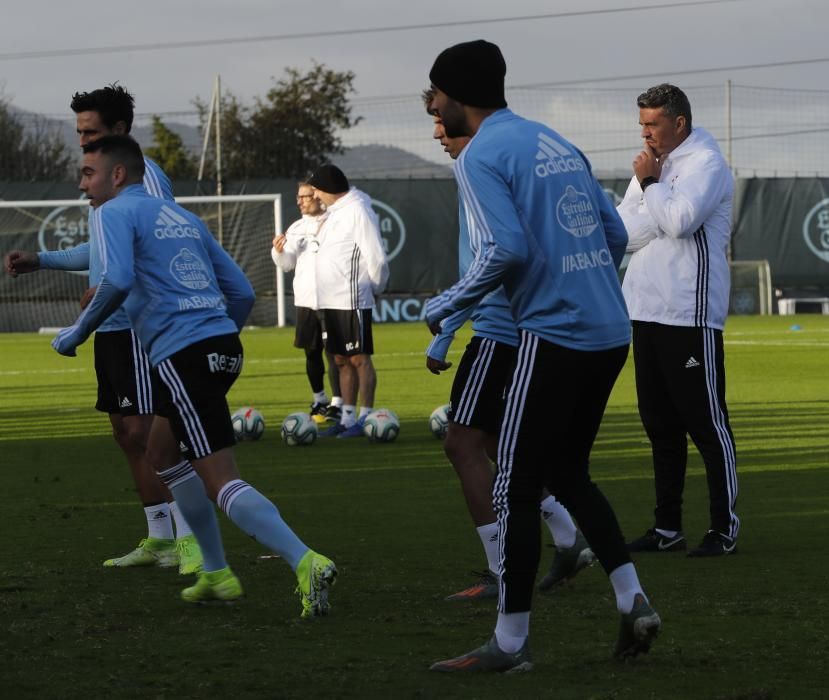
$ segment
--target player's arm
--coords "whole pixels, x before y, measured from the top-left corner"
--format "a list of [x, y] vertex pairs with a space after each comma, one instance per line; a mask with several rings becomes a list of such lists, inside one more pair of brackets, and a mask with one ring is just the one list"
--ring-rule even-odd
[[355, 241], [361, 253], [365, 260], [367, 272], [372, 285], [372, 289], [375, 294], [381, 293], [385, 288], [389, 274], [388, 263], [377, 221], [366, 213], [361, 211], [355, 219]]
[[644, 195], [648, 210], [663, 234], [672, 238], [691, 237], [709, 217], [720, 204], [731, 185], [731, 176], [724, 161], [712, 153], [707, 157], [698, 159], [694, 164], [670, 185], [662, 182], [654, 183], [646, 188]]
[[255, 294], [251, 284], [239, 266], [227, 252], [223, 249], [203, 225], [202, 230], [202, 237], [213, 266], [218, 284], [225, 298], [228, 316], [233, 320], [240, 332], [249, 315], [255, 300]]
[[39, 253], [38, 256], [41, 269], [50, 269], [72, 271], [81, 271], [89, 269], [89, 255], [90, 245], [87, 241], [72, 248], [58, 251], [48, 251]]
[[89, 264], [89, 243], [87, 242], [66, 250], [42, 252], [38, 253], [34, 252], [14, 250], [5, 256], [4, 264], [6, 271], [14, 277], [20, 274], [30, 273], [42, 269], [50, 269], [74, 271], [88, 270]]
[[468, 158], [456, 164], [456, 176], [466, 209], [480, 235], [481, 242], [474, 261], [461, 279], [445, 292], [427, 302], [426, 310], [427, 322], [434, 331], [436, 323], [457, 311], [473, 305], [500, 285], [510, 268], [525, 261], [528, 254], [528, 245], [518, 211], [515, 207], [510, 190], [505, 180], [493, 169], [479, 160]]
[[452, 366], [452, 362], [446, 362], [446, 357], [450, 346], [454, 339], [456, 332], [470, 317], [475, 309], [474, 305], [458, 311], [443, 320], [440, 324], [440, 332], [432, 340], [426, 351], [427, 359], [426, 363], [427, 367], [432, 373], [437, 374], [444, 370], [448, 369]]
[[123, 212], [115, 208], [103, 206], [93, 213], [95, 224], [92, 228], [92, 235], [96, 236], [102, 260], [102, 274], [93, 296], [74, 324], [61, 330], [53, 341], [52, 346], [62, 355], [75, 356], [77, 346], [82, 344], [125, 300], [135, 281], [133, 246], [135, 230], [128, 216]]

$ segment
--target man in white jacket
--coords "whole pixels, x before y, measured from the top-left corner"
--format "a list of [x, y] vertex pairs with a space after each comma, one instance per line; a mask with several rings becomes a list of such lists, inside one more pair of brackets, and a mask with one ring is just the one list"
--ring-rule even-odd
[[[372, 311], [375, 305], [375, 296], [385, 288], [389, 271], [377, 216], [371, 207], [371, 200], [365, 193], [350, 187], [344, 173], [334, 165], [328, 164], [321, 167], [307, 180], [328, 212], [318, 234], [319, 246], [315, 259], [317, 298], [326, 350], [334, 354], [340, 373], [340, 385], [343, 401], [341, 421], [324, 432], [323, 436], [344, 438], [362, 436], [364, 420], [373, 407], [377, 379], [371, 356], [373, 352]], [[358, 393], [361, 403], [359, 415], [355, 412]]]
[[302, 218], [292, 223], [285, 233], [277, 235], [273, 240], [271, 255], [274, 262], [284, 272], [294, 271], [293, 288], [296, 313], [296, 328], [294, 346], [305, 350], [306, 360], [306, 371], [313, 394], [310, 415], [319, 425], [328, 419], [338, 422], [340, 418], [342, 401], [340, 394], [339, 372], [332, 354], [328, 353], [328, 374], [333, 396], [329, 402], [324, 386], [325, 367], [321, 325], [318, 315], [315, 255], [319, 247], [318, 234], [325, 217], [325, 212], [320, 202], [315, 198], [313, 188], [308, 183], [299, 183], [296, 200]]
[[629, 233], [628, 252], [632, 252], [622, 289], [633, 324], [634, 355], [639, 412], [652, 446], [656, 493], [655, 526], [628, 545], [630, 551], [669, 552], [687, 549], [682, 527], [682, 500], [687, 458], [687, 434], [704, 457], [710, 504], [710, 527], [698, 547], [688, 552], [688, 556], [716, 556], [734, 553], [740, 521], [734, 510], [737, 496], [736, 453], [725, 397], [723, 330], [729, 303], [730, 278], [727, 251], [730, 235], [734, 180], [714, 138], [702, 128], [692, 128], [691, 107], [685, 94], [675, 86], [662, 83], [637, 97], [644, 148], [633, 162], [634, 177], [618, 210]]

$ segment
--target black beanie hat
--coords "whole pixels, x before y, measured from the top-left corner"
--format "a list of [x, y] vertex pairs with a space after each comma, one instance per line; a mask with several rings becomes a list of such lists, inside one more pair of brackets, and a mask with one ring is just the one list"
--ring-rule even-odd
[[349, 191], [349, 183], [344, 173], [336, 166], [332, 164], [327, 164], [318, 168], [308, 179], [308, 184], [317, 189], [329, 194], [337, 194], [344, 193]]
[[504, 81], [506, 70], [505, 60], [498, 46], [483, 39], [453, 45], [441, 52], [435, 61], [429, 75], [432, 84], [453, 99], [465, 105], [482, 108], [503, 108], [507, 106], [504, 94]]

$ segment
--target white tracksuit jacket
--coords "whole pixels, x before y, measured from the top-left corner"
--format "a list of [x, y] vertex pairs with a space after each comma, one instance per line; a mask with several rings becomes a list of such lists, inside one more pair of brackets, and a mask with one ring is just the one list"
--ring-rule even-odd
[[371, 200], [368, 195], [352, 187], [348, 193], [327, 208], [326, 217], [318, 235], [319, 249], [315, 257], [316, 287], [318, 309], [369, 309], [375, 307], [375, 296], [385, 288], [389, 273], [385, 249], [380, 233], [378, 218], [371, 206]]
[[317, 301], [316, 266], [315, 257], [318, 247], [318, 234], [326, 213], [317, 216], [305, 215], [290, 226], [286, 232], [286, 240], [283, 252], [279, 253], [271, 246], [271, 256], [275, 264], [286, 273], [295, 270], [293, 285], [295, 306], [318, 310]]
[[631, 319], [671, 325], [723, 329], [729, 306], [730, 276], [726, 250], [730, 239], [734, 179], [714, 137], [703, 129], [695, 127], [691, 134], [664, 159], [660, 181], [649, 186], [643, 193], [636, 177], [632, 178], [623, 200], [617, 209], [625, 224], [629, 237], [627, 251], [632, 253], [623, 282], [623, 292]]

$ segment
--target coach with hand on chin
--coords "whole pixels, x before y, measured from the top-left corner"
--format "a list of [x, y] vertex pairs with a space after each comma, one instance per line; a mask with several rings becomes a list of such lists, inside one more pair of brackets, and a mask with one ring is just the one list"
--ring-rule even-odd
[[687, 549], [682, 527], [682, 500], [687, 458], [687, 434], [704, 457], [710, 500], [710, 526], [700, 545], [687, 556], [714, 556], [734, 553], [740, 521], [734, 510], [737, 496], [736, 453], [725, 398], [723, 331], [729, 303], [730, 276], [727, 252], [730, 235], [734, 180], [714, 138], [706, 130], [692, 127], [691, 107], [685, 93], [673, 85], [663, 84], [651, 88], [637, 98], [644, 147], [633, 162], [634, 176], [618, 209], [629, 234], [628, 252], [632, 252], [622, 288], [633, 326], [633, 342], [639, 412], [652, 447], [656, 494], [655, 525], [627, 546], [630, 551], [669, 552]]

